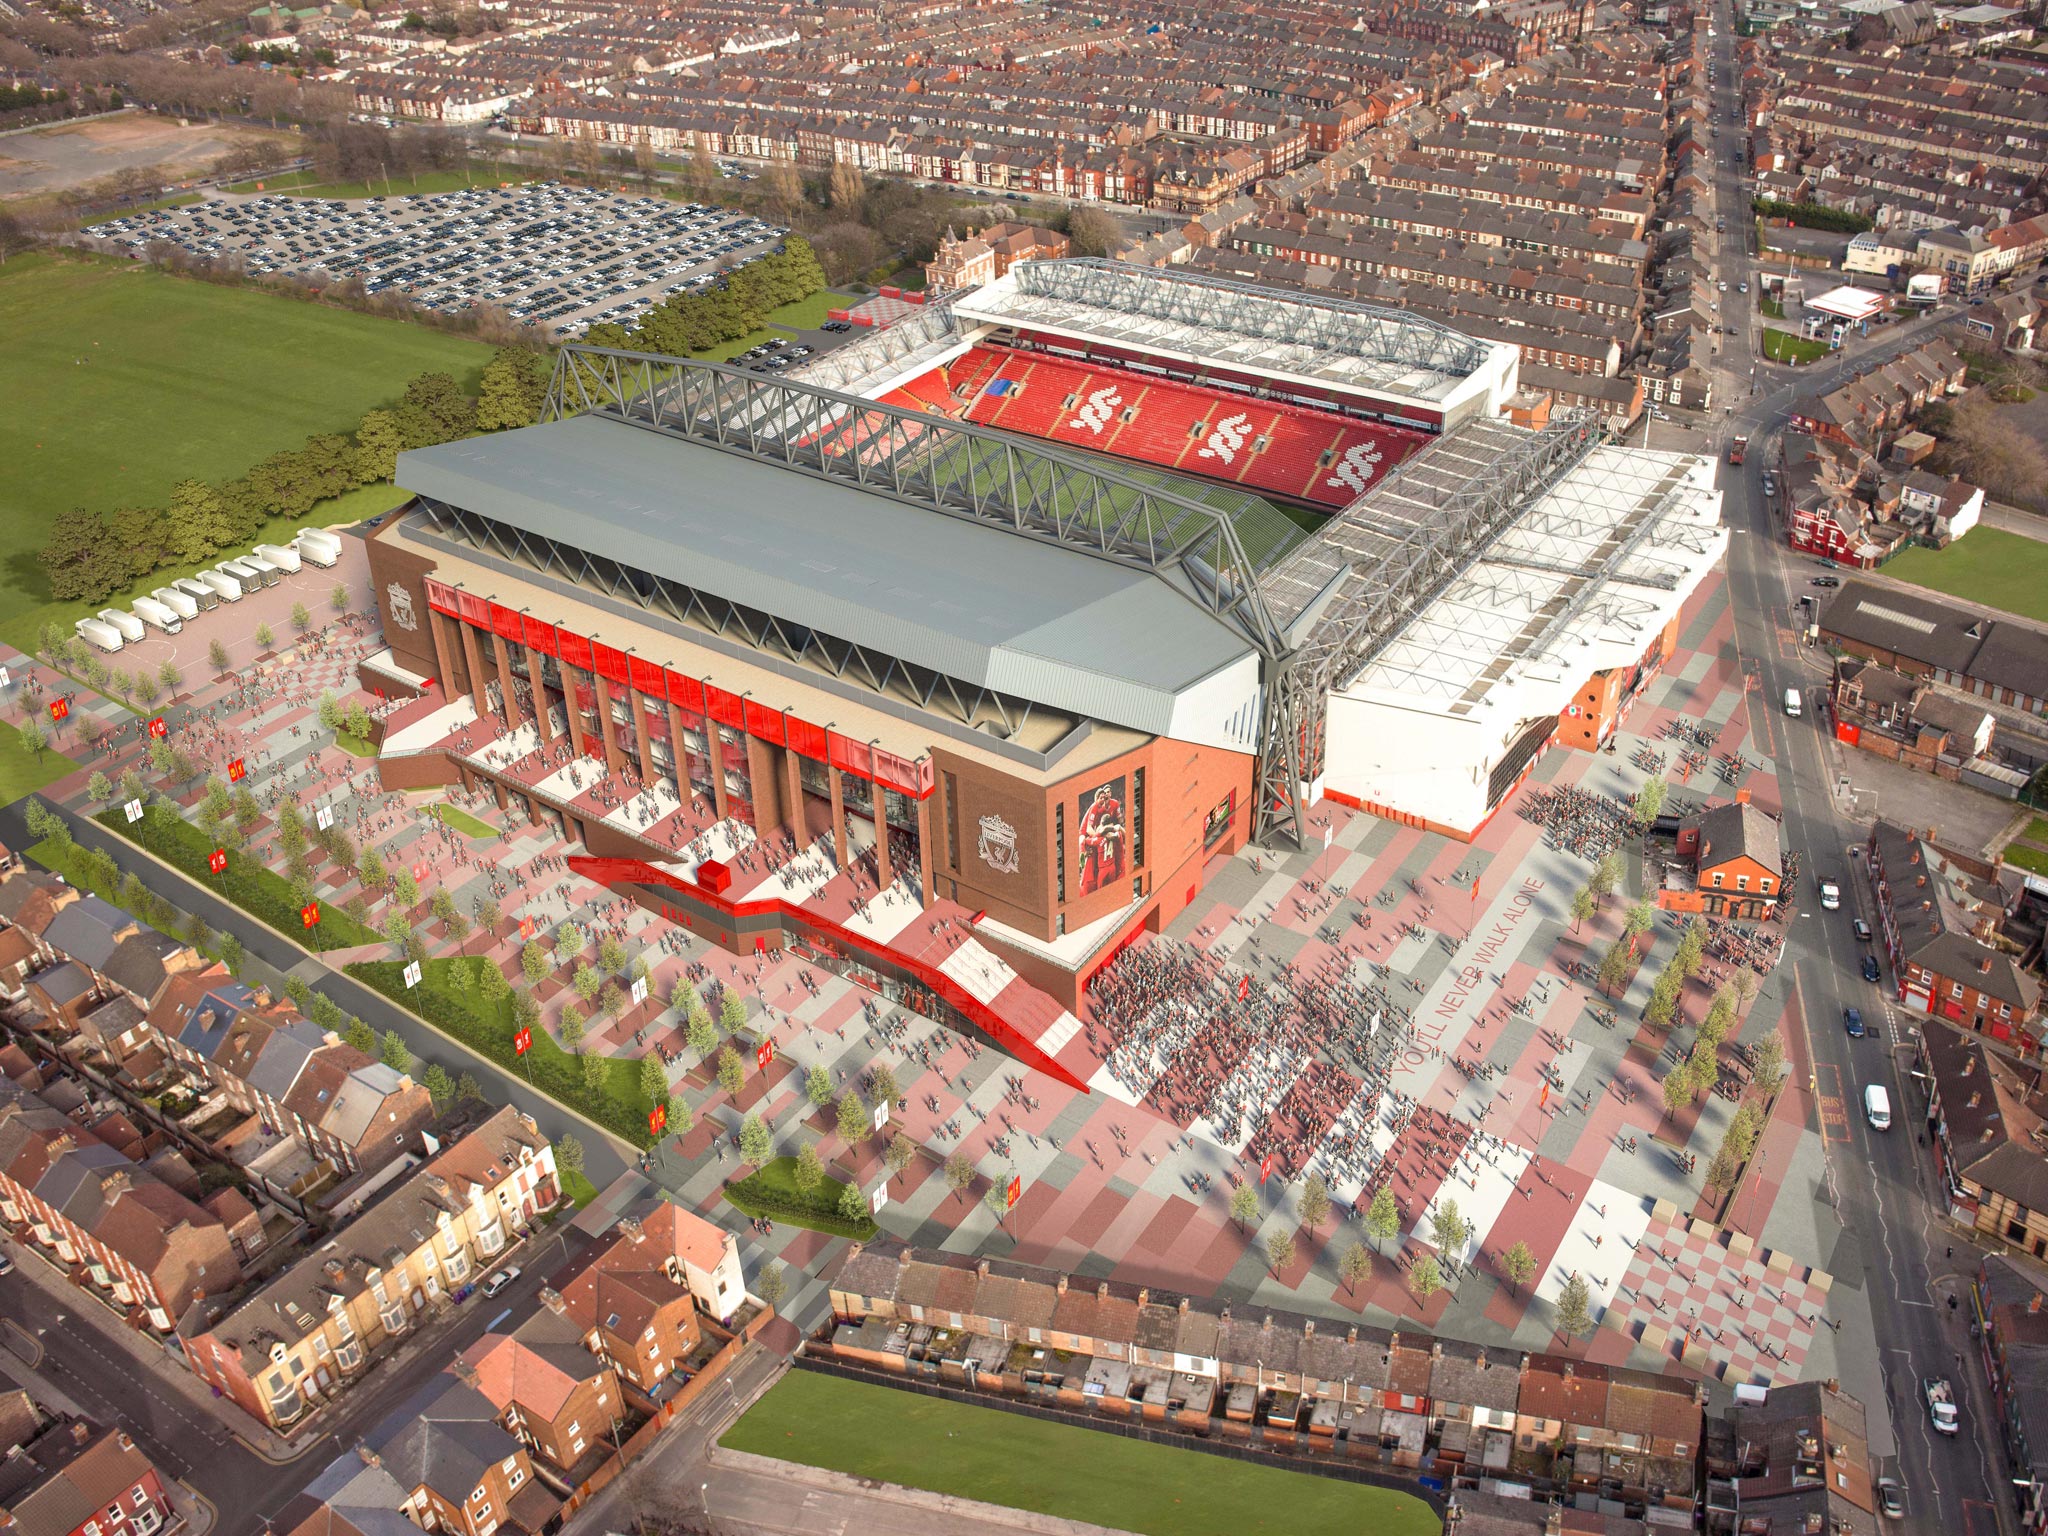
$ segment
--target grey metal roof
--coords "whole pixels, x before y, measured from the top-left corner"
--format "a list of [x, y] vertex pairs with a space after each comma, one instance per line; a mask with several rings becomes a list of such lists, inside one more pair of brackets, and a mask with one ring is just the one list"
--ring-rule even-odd
[[116, 936], [136, 927], [135, 919], [125, 912], [96, 896], [89, 896], [60, 910], [45, 929], [44, 937], [52, 948], [89, 966], [96, 971], [102, 971], [119, 941]]
[[383, 1063], [373, 1063], [350, 1073], [337, 1092], [322, 1121], [322, 1129], [352, 1147], [358, 1145], [374, 1124], [375, 1116], [389, 1094], [397, 1089], [398, 1074]]
[[1151, 574], [710, 447], [597, 416], [577, 416], [517, 431], [402, 453], [395, 478], [410, 491], [940, 672], [1087, 717], [1151, 731], [1167, 729], [1174, 696], [1252, 651], [1240, 637]]
[[249, 1085], [281, 1103], [312, 1056], [324, 1043], [324, 1034], [308, 1020], [294, 1018], [269, 1034], [245, 1078]]

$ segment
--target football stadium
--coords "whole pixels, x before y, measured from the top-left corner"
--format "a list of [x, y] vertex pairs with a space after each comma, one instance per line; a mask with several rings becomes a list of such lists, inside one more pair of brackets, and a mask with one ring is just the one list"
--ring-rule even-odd
[[388, 650], [366, 665], [366, 682], [407, 701], [386, 720], [379, 769], [391, 788], [459, 782], [583, 845], [584, 869], [735, 950], [795, 947], [933, 1014], [972, 1024], [1024, 1060], [1068, 1079], [1080, 990], [1130, 936], [1168, 923], [1200, 890], [1210, 863], [1254, 840], [1301, 844], [1321, 798], [1466, 838], [1485, 825], [1547, 746], [1599, 748], [1672, 644], [1679, 610], [1724, 552], [1714, 465], [1703, 457], [1634, 449], [1517, 391], [1515, 351], [1394, 310], [1095, 260], [1035, 261], [782, 374], [575, 346], [562, 352], [539, 426], [404, 453], [397, 478], [413, 499], [369, 540]]

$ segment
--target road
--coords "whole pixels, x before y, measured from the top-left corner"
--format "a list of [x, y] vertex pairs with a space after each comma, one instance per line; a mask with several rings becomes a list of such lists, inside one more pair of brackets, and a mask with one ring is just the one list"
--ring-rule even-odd
[[[584, 1148], [585, 1175], [601, 1190], [629, 1167], [630, 1153], [617, 1141], [453, 1038], [432, 1032], [379, 993], [307, 955], [298, 946], [199, 883], [147, 855], [89, 819], [65, 813], [80, 844], [103, 849], [181, 912], [201, 915], [216, 933], [234, 933], [247, 952], [284, 974], [298, 974], [381, 1034], [395, 1028], [420, 1057], [441, 1061], [453, 1077], [467, 1070], [479, 1083], [486, 1101], [513, 1104], [529, 1115], [551, 1140], [573, 1133]], [[23, 849], [36, 841], [24, 824], [20, 801], [0, 809], [0, 842]], [[169, 711], [166, 717], [175, 734], [179, 711]]]
[[28, 1272], [43, 1260], [13, 1247], [17, 1267], [0, 1280], [0, 1376], [32, 1389], [52, 1388], [97, 1421], [124, 1427], [165, 1475], [182, 1479], [213, 1506], [217, 1522], [208, 1536], [257, 1536], [325, 1465], [482, 1335], [507, 1311], [521, 1319], [538, 1305], [538, 1292], [587, 1241], [561, 1225], [515, 1256], [524, 1273], [497, 1298], [486, 1301], [480, 1293], [428, 1328], [409, 1345], [378, 1363], [322, 1427], [327, 1433], [304, 1454], [281, 1466], [259, 1455], [231, 1431], [242, 1421], [239, 1411], [223, 1403], [216, 1410], [138, 1364], [120, 1323], [88, 1295], [65, 1296], [64, 1283], [45, 1265], [42, 1282]]
[[[1871, 891], [1851, 850], [1868, 830], [1850, 823], [1833, 793], [1836, 771], [1822, 710], [1789, 719], [1780, 703], [1788, 686], [1809, 693], [1826, 682], [1825, 656], [1801, 644], [1799, 598], [1818, 567], [1789, 549], [1774, 526], [1760, 490], [1769, 439], [1781, 431], [1793, 400], [1823, 391], [1843, 376], [1913, 347], [1948, 316], [1937, 313], [1892, 326], [1848, 355], [1797, 370], [1753, 363], [1756, 324], [1749, 302], [1738, 302], [1728, 312], [1738, 332], [1724, 358], [1723, 400], [1741, 403], [1724, 415], [1724, 432], [1751, 436], [1754, 447], [1743, 467], [1724, 469], [1725, 517], [1732, 531], [1727, 575], [1741, 656], [1760, 678], [1748, 701], [1753, 732], [1776, 760], [1782, 789], [1785, 842], [1800, 853], [1811, 882], [1832, 878], [1844, 886], [1843, 910], [1828, 914], [1810, 896], [1791, 925], [1786, 960], [1797, 980], [1814, 1064], [1812, 1087], [1845, 1240], [1829, 1266], [1837, 1276], [1834, 1308], [1847, 1344], [1865, 1308], [1876, 1350], [1842, 1349], [1843, 1385], [1870, 1407], [1872, 1456], [1905, 1487], [1909, 1529], [1953, 1536], [1991, 1536], [2002, 1527], [2005, 1505], [1992, 1491], [2005, 1483], [1979, 1371], [1968, 1357], [1966, 1327], [1946, 1301], [1958, 1289], [1953, 1265], [1932, 1261], [1951, 1241], [1928, 1197], [1918, 1128], [1925, 1099], [1909, 1079], [1906, 1022], [1888, 987], [1863, 982], [1852, 920], [1871, 916]], [[1731, 281], [1758, 279], [1744, 186], [1728, 152], [1742, 143], [1731, 15], [1718, 3], [1714, 98], [1720, 206], [1730, 214], [1721, 268]], [[1965, 1396], [1965, 1433], [1952, 1439], [1933, 1435], [1918, 1398], [1921, 1376], [1948, 1375]], [[1873, 1132], [1862, 1115], [1862, 1090], [1868, 1084], [1887, 1085], [1895, 1113], [1890, 1132]], [[1852, 1004], [1883, 1024], [1864, 1039], [1851, 1039], [1842, 1027], [1843, 1009]]]

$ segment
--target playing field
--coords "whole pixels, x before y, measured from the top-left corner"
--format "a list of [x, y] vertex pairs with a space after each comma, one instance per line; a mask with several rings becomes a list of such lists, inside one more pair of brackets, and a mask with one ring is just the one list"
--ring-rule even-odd
[[1883, 575], [2042, 622], [2048, 622], [2048, 543], [1980, 524], [1944, 550], [1911, 547], [1883, 566]]
[[1261, 1531], [1301, 1536], [1369, 1531], [1376, 1536], [1437, 1536], [1442, 1522], [1416, 1497], [944, 1400], [797, 1370], [789, 1373], [721, 1438], [724, 1447], [1048, 1515], [1157, 1536], [1238, 1536]]
[[1763, 349], [1765, 356], [1774, 361], [1789, 363], [1807, 363], [1826, 356], [1830, 349], [1825, 342], [1812, 340], [1781, 330], [1765, 328]]
[[351, 430], [366, 408], [397, 398], [410, 375], [447, 369], [471, 390], [489, 353], [483, 345], [406, 323], [351, 313], [276, 295], [172, 277], [113, 262], [29, 255], [0, 266], [0, 375], [11, 383], [0, 429], [0, 637], [33, 644], [35, 621], [20, 621], [51, 601], [35, 558], [54, 516], [72, 505], [108, 510], [123, 502], [158, 502], [182, 478], [231, 479], [269, 453], [298, 445], [310, 432]]

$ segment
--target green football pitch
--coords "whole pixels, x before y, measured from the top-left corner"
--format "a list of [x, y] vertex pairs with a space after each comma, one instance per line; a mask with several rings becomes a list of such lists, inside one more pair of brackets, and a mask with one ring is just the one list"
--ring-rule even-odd
[[46, 618], [69, 625], [72, 608], [52, 604], [37, 558], [53, 518], [74, 505], [105, 511], [123, 504], [160, 504], [180, 479], [230, 480], [270, 453], [297, 446], [311, 432], [351, 430], [366, 409], [397, 399], [409, 376], [444, 369], [473, 391], [489, 350], [484, 345], [408, 323], [347, 312], [292, 298], [161, 274], [115, 261], [32, 254], [0, 264], [0, 375], [9, 381], [8, 406], [0, 414], [0, 637], [27, 648]]
[[1311, 1475], [810, 1372], [796, 1369], [783, 1377], [720, 1441], [728, 1448], [1018, 1509], [1155, 1536], [1239, 1536], [1262, 1532], [1301, 1536], [1369, 1531], [1378, 1536], [1437, 1536], [1443, 1525], [1426, 1503], [1406, 1493]]

